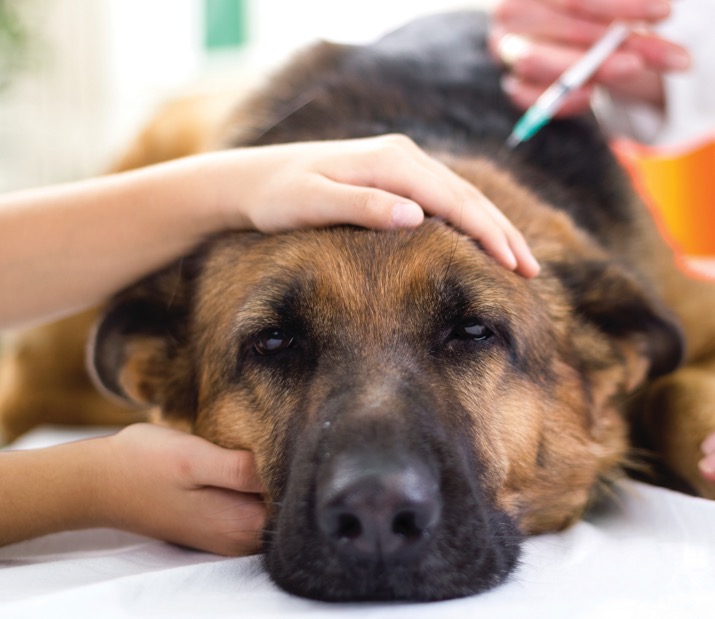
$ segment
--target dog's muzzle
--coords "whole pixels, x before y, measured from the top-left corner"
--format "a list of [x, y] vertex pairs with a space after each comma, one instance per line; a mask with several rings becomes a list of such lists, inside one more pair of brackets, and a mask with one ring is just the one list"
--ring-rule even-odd
[[442, 507], [439, 486], [434, 474], [423, 464], [415, 459], [407, 462], [395, 462], [376, 455], [362, 453], [358, 455], [342, 454], [331, 463], [324, 480], [317, 486], [316, 517], [321, 533], [343, 559], [376, 563], [391, 563], [408, 561], [424, 551], [440, 521]]

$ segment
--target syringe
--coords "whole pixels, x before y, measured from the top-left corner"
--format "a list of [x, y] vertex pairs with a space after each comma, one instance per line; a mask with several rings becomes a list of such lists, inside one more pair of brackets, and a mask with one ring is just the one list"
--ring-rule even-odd
[[529, 139], [551, 119], [561, 107], [569, 93], [583, 85], [630, 34], [631, 26], [625, 22], [615, 21], [609, 28], [602, 38], [597, 41], [585, 54], [582, 58], [564, 72], [537, 100], [525, 113], [516, 124], [506, 142], [507, 147], [512, 148]]

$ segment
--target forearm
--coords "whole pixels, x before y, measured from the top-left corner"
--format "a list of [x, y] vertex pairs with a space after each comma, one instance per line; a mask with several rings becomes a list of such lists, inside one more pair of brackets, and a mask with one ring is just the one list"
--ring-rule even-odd
[[195, 156], [131, 172], [58, 187], [0, 196], [0, 328], [61, 316], [97, 304], [116, 291], [186, 253], [207, 236], [224, 229], [252, 229], [271, 234], [298, 228], [350, 224], [382, 229], [418, 226], [426, 213], [442, 217], [479, 241], [487, 252], [505, 266], [531, 278], [540, 270], [522, 236], [481, 192], [403, 136], [380, 136], [353, 140], [300, 143], [230, 150]]
[[52, 188], [16, 193], [0, 199], [0, 327], [66, 314], [96, 304], [112, 293], [187, 251], [220, 226], [217, 214], [210, 209], [210, 187], [196, 158], [141, 170]]
[[102, 503], [99, 499], [97, 469], [99, 460], [96, 450], [104, 439], [94, 439], [44, 449], [0, 452], [0, 546], [63, 530], [78, 529], [101, 525]]

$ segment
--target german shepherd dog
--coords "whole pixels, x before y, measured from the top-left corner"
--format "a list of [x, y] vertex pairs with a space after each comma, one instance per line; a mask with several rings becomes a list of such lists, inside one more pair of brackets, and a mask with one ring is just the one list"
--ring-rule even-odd
[[697, 469], [700, 442], [715, 428], [715, 288], [680, 274], [669, 250], [590, 117], [555, 121], [530, 141], [509, 152], [503, 145], [519, 114], [500, 91], [500, 69], [484, 48], [487, 19], [482, 13], [462, 12], [420, 19], [368, 46], [318, 45], [303, 53], [236, 112], [225, 147], [390, 134], [405, 134], [484, 192], [522, 230], [543, 270], [529, 281], [498, 265], [471, 239], [435, 218], [414, 230], [374, 231], [345, 226], [267, 236], [256, 233], [226, 233], [212, 239], [192, 255], [118, 294], [104, 311], [91, 339], [90, 364], [103, 388], [133, 403], [157, 410], [164, 421], [185, 428], [223, 446], [254, 451], [272, 509], [264, 534], [265, 565], [274, 582], [291, 593], [327, 601], [438, 600], [480, 593], [503, 582], [517, 566], [524, 535], [562, 529], [577, 520], [606, 483], [618, 476], [637, 450], [652, 453], [652, 468], [703, 496], [715, 498], [715, 487], [702, 479]]

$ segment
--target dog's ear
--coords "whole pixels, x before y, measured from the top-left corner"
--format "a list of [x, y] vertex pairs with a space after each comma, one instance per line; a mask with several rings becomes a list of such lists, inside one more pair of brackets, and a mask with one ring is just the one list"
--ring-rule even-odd
[[550, 262], [547, 267], [560, 281], [566, 290], [578, 315], [595, 325], [599, 330], [616, 339], [630, 341], [638, 347], [639, 354], [644, 355], [649, 361], [648, 377], [652, 378], [671, 372], [679, 366], [684, 354], [684, 338], [676, 318], [655, 295], [624, 268], [617, 264], [605, 261]]
[[197, 259], [185, 259], [119, 293], [112, 299], [99, 319], [89, 344], [88, 359], [91, 374], [99, 385], [111, 394], [139, 406], [161, 408], [162, 416], [184, 419], [192, 419], [196, 409], [196, 387], [189, 345], [190, 318], [192, 293], [198, 270]]

